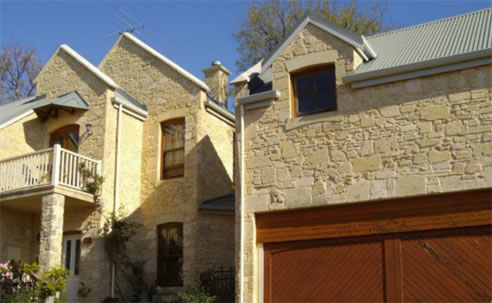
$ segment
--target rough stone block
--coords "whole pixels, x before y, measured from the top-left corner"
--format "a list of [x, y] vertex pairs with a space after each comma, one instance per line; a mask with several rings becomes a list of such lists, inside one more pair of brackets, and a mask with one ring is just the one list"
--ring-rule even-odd
[[450, 110], [449, 106], [441, 105], [428, 105], [423, 107], [419, 109], [421, 119], [424, 120], [430, 121], [448, 118], [450, 117]]
[[453, 121], [446, 124], [446, 135], [452, 136], [455, 135], [460, 135], [464, 133], [464, 127], [463, 123], [459, 120], [455, 120], [457, 121]]
[[446, 151], [442, 151], [431, 150], [428, 154], [428, 158], [430, 163], [436, 163], [450, 160], [451, 156], [450, 157], [450, 152]]
[[368, 200], [369, 198], [369, 182], [365, 181], [364, 181], [359, 182], [359, 183], [348, 186], [346, 190], [346, 201], [352, 202], [353, 201], [359, 201]]
[[364, 157], [357, 158], [352, 160], [352, 164], [354, 172], [361, 172], [372, 171], [377, 170], [381, 168], [381, 157], [379, 154], [375, 154], [375, 155]]
[[425, 183], [426, 179], [425, 176], [415, 175], [400, 175], [397, 180], [397, 194], [402, 196], [413, 195], [423, 194], [426, 192]]
[[312, 201], [312, 197], [311, 190], [306, 188], [295, 188], [293, 189], [289, 189], [285, 190], [285, 195], [286, 203], [287, 207], [298, 207], [307, 206], [311, 205]]
[[313, 165], [317, 165], [325, 163], [329, 161], [328, 149], [324, 148], [316, 151], [315, 151], [308, 156], [306, 158], [309, 163]]
[[297, 156], [297, 152], [296, 148], [294, 144], [290, 142], [285, 142], [280, 145], [281, 149], [282, 157], [289, 159], [289, 158], [293, 158]]
[[342, 161], [346, 161], [347, 159], [347, 158], [344, 152], [340, 150], [333, 150], [330, 152], [331, 158], [332, 160], [338, 162]]

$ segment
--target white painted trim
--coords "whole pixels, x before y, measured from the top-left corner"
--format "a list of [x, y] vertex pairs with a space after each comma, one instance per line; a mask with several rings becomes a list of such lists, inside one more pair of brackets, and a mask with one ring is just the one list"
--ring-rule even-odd
[[85, 67], [104, 82], [109, 86], [113, 88], [118, 88], [118, 85], [108, 76], [80, 55], [66, 44], [63, 44], [58, 48], [63, 50], [78, 62]]
[[240, 138], [241, 142], [240, 149], [240, 259], [239, 294], [239, 303], [244, 303], [244, 254], [245, 248], [244, 223], [245, 191], [244, 186], [245, 188], [245, 158], [244, 160], [245, 151], [244, 116], [244, 105], [240, 105]]
[[248, 82], [252, 79], [250, 79], [250, 75], [254, 73], [260, 73], [262, 69], [262, 65], [263, 59], [242, 73], [240, 75], [230, 82], [230, 84], [236, 84], [244, 82]]
[[[144, 117], [133, 112], [124, 108], [123, 107], [123, 112], [133, 117], [142, 121], [145, 121], [146, 119], [146, 117]], [[113, 107], [117, 109], [119, 109], [119, 104], [113, 104]]]
[[200, 80], [166, 57], [137, 38], [129, 33], [124, 32], [123, 36], [127, 38], [160, 60], [184, 76], [197, 85], [203, 89], [208, 92], [209, 90], [208, 86], [204, 82]]
[[125, 108], [145, 118], [148, 116], [148, 112], [137, 107], [131, 104], [130, 104], [124, 100], [121, 99], [115, 96], [112, 99], [113, 102], [123, 105]]
[[276, 90], [272, 90], [270, 91], [264, 92], [252, 95], [237, 99], [237, 104], [242, 105], [244, 105], [254, 103], [271, 99], [277, 99], [281, 96], [280, 91]]
[[235, 119], [235, 115], [211, 101], [207, 100], [205, 100], [204, 104], [206, 105], [204, 106], [213, 110], [225, 118], [229, 120], [234, 123]]
[[234, 122], [226, 118], [222, 115], [219, 113], [215, 111], [211, 108], [208, 107], [204, 110], [207, 110], [205, 111], [218, 119], [222, 121], [230, 126], [234, 127]]
[[487, 49], [483, 50], [477, 51], [467, 53], [434, 59], [425, 61], [402, 65], [392, 67], [383, 69], [344, 76], [342, 79], [345, 83], [349, 83], [362, 81], [372, 79], [412, 72], [419, 70], [423, 70], [432, 68], [443, 67], [447, 65], [486, 58], [490, 58], [492, 53], [492, 49]]
[[371, 46], [369, 42], [365, 36], [363, 34], [362, 36], [363, 44], [364, 48], [372, 58], [376, 58], [377, 56], [376, 52], [374, 50]]
[[273, 99], [269, 99], [255, 103], [248, 104], [244, 105], [246, 110], [251, 110], [263, 107], [267, 107], [273, 104], [276, 101]]
[[364, 54], [363, 50], [364, 47], [355, 41], [331, 28], [315, 20], [308, 16], [304, 20], [290, 35], [287, 39], [283, 41], [281, 45], [269, 58], [262, 67], [262, 73], [270, 66], [275, 58], [282, 53], [282, 52], [287, 46], [300, 32], [302, 30], [310, 23], [322, 29], [343, 41], [351, 45], [359, 52], [360, 52], [362, 57], [367, 61], [368, 57]]
[[388, 83], [423, 77], [442, 73], [460, 70], [468, 68], [476, 67], [484, 65], [492, 64], [492, 58], [486, 58], [477, 60], [453, 64], [451, 65], [443, 66], [410, 72], [398, 74], [377, 78], [360, 81], [350, 83], [353, 89], [360, 88], [378, 85]]
[[0, 125], [0, 129], [2, 129], [23, 119], [29, 116], [35, 112], [31, 109], [24, 113], [23, 113]]

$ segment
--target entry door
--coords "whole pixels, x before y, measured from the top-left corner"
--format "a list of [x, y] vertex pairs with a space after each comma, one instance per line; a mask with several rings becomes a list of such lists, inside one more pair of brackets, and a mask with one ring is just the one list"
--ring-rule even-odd
[[167, 223], [169, 224], [158, 225], [158, 277], [157, 281], [159, 286], [164, 287], [177, 287], [183, 285], [182, 275], [183, 245], [183, 227], [182, 223]]
[[77, 293], [80, 281], [79, 275], [80, 265], [80, 244], [81, 246], [80, 234], [75, 235], [71, 235], [63, 237], [63, 264], [70, 272], [67, 283], [66, 297], [68, 302], [74, 302], [78, 300], [78, 296]]
[[58, 144], [63, 148], [67, 149], [74, 152], [78, 152], [79, 138], [79, 125], [68, 125], [57, 130], [52, 133], [50, 137], [50, 147], [55, 146], [53, 145]]

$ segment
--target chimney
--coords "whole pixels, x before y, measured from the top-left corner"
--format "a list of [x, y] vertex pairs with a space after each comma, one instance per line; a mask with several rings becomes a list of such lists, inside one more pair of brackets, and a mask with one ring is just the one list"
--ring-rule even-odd
[[205, 82], [210, 89], [210, 93], [216, 100], [225, 105], [226, 105], [227, 101], [228, 77], [231, 74], [229, 70], [222, 65], [220, 61], [213, 61], [211, 66], [202, 70], [205, 75]]

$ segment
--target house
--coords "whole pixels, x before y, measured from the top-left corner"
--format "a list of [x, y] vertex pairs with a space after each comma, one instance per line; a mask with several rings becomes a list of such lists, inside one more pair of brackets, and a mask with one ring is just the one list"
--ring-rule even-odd
[[355, 34], [314, 16], [306, 16], [271, 54], [232, 81], [236, 89], [236, 133], [240, 142], [237, 202], [237, 225], [242, 234], [237, 248], [239, 273], [239, 302], [451, 302], [491, 301], [492, 294], [491, 272], [492, 124], [492, 8], [365, 37]]
[[[200, 272], [218, 267], [234, 267], [234, 240], [233, 159], [234, 117], [225, 107], [228, 70], [218, 62], [204, 69], [205, 83], [131, 34], [125, 33], [119, 39], [97, 68], [68, 46], [61, 45], [37, 77], [37, 96], [0, 106], [0, 263], [15, 258], [27, 262], [39, 261], [43, 269], [63, 264], [71, 270], [67, 293], [68, 301], [93, 302], [118, 294], [118, 286], [128, 300], [132, 281], [125, 281], [120, 269], [113, 267], [106, 254], [103, 229], [111, 215], [141, 225], [128, 247], [128, 256], [132, 261], [144, 262], [144, 279], [150, 285], [155, 284], [163, 292], [176, 292], [190, 287]], [[104, 176], [98, 199], [87, 191], [88, 176]], [[77, 293], [82, 284], [84, 295]]]

